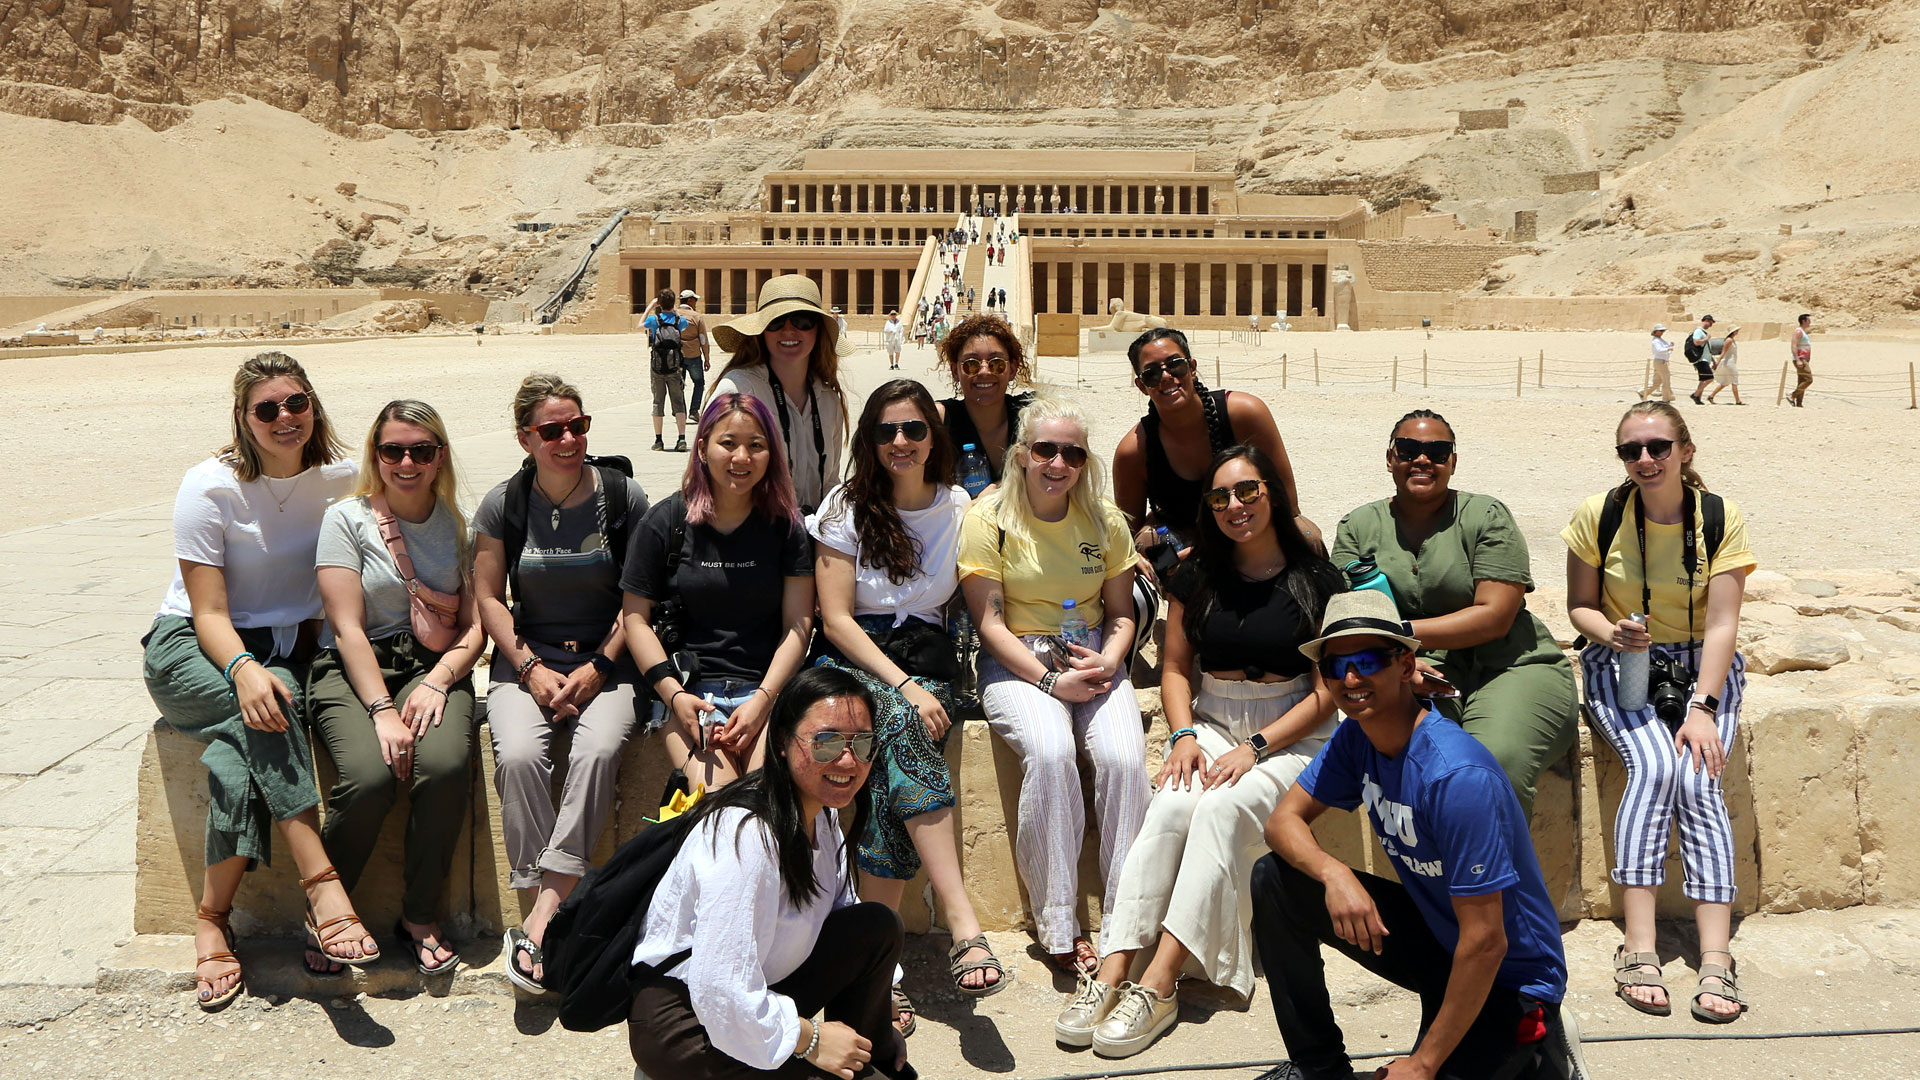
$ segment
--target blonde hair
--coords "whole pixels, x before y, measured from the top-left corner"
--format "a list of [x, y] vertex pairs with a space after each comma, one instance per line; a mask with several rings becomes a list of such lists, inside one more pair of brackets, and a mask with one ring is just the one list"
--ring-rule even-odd
[[248, 399], [253, 389], [273, 379], [284, 377], [293, 379], [310, 400], [312, 417], [311, 433], [301, 452], [301, 470], [327, 464], [344, 457], [346, 449], [335, 434], [321, 401], [300, 363], [284, 352], [271, 351], [258, 354], [244, 361], [233, 378], [234, 404], [231, 418], [232, 440], [215, 452], [215, 456], [231, 466], [240, 482], [250, 482], [264, 475], [264, 459], [247, 426]]
[[[1696, 449], [1684, 417], [1680, 410], [1670, 403], [1664, 401], [1648, 400], [1639, 402], [1628, 409], [1616, 427], [1616, 439], [1620, 428], [1629, 419], [1635, 416], [1649, 416], [1665, 418], [1674, 426], [1677, 448]], [[1681, 464], [1681, 477], [1684, 484], [1702, 491], [1709, 489], [1690, 461]]]
[[[1008, 466], [1014, 466], [1028, 454], [1036, 426], [1051, 421], [1066, 421], [1079, 429], [1083, 446], [1088, 442], [1090, 430], [1086, 414], [1072, 401], [1040, 393], [1020, 413], [1017, 437], [1007, 450], [1005, 460]], [[1020, 477], [1004, 477], [999, 489], [998, 524], [1010, 540], [1033, 545], [1031, 523], [1036, 519], [1026, 488], [1025, 465], [1020, 463]], [[1104, 464], [1087, 445], [1088, 457], [1078, 480], [1068, 491], [1069, 514], [1078, 509], [1097, 525], [1103, 521], [1102, 506], [1106, 498]]]
[[468, 524], [458, 504], [457, 481], [447, 429], [437, 411], [427, 403], [412, 399], [398, 399], [389, 402], [382, 408], [370, 428], [365, 441], [362, 463], [353, 495], [359, 498], [385, 494], [385, 484], [379, 470], [378, 445], [381, 430], [387, 422], [403, 422], [427, 429], [440, 445], [433, 491], [438, 503], [445, 506], [454, 520], [458, 564], [463, 581], [469, 576]]
[[580, 391], [557, 374], [534, 372], [525, 377], [516, 391], [512, 401], [511, 409], [517, 431], [531, 425], [534, 410], [544, 401], [557, 398], [571, 401], [584, 412], [584, 405]]

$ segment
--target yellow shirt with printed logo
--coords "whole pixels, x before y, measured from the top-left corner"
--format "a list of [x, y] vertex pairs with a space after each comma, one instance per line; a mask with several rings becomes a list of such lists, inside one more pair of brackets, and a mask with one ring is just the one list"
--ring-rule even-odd
[[[1684, 525], [1646, 522], [1646, 563], [1656, 568], [1650, 586], [1649, 630], [1655, 643], [1671, 644], [1704, 638], [1707, 586], [1711, 577], [1724, 572], [1757, 567], [1757, 560], [1749, 547], [1743, 516], [1733, 501], [1723, 499], [1726, 531], [1716, 558], [1706, 550], [1704, 534], [1699, 537], [1698, 566], [1690, 592], [1683, 560]], [[1637, 492], [1628, 497], [1619, 528], [1603, 561], [1597, 549], [1599, 522], [1607, 493], [1597, 494], [1585, 500], [1561, 535], [1573, 555], [1602, 571], [1602, 612], [1614, 623], [1641, 609], [1642, 558], [1634, 510]], [[1690, 603], [1692, 612], [1692, 636], [1688, 634]], [[1700, 512], [1696, 503], [1696, 529]]]
[[1030, 525], [1031, 545], [1009, 535], [1002, 545], [998, 521], [1001, 493], [997, 490], [976, 502], [963, 522], [958, 557], [961, 579], [977, 574], [1002, 583], [1007, 627], [1017, 635], [1059, 633], [1064, 599], [1074, 599], [1077, 613], [1092, 627], [1101, 626], [1105, 617], [1101, 589], [1106, 581], [1134, 567], [1139, 560], [1123, 515], [1111, 501], [1102, 499], [1098, 505], [1099, 521], [1075, 504], [1060, 522], [1033, 521]]

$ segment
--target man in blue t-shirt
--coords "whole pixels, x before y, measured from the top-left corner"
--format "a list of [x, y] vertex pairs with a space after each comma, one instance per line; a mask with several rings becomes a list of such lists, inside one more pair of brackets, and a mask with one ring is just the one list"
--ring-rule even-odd
[[[1351, 1078], [1351, 1063], [1331, 1007], [1320, 950], [1323, 941], [1381, 977], [1421, 995], [1422, 1025], [1416, 1050], [1382, 1070], [1387, 1078], [1585, 1077], [1572, 1013], [1561, 1013], [1567, 973], [1558, 925], [1518, 802], [1499, 764], [1476, 739], [1420, 701], [1413, 688], [1418, 641], [1382, 592], [1362, 590], [1334, 596], [1328, 604], [1322, 637], [1302, 645], [1348, 717], [1298, 779], [1268, 821], [1265, 837], [1273, 851], [1253, 871], [1254, 931], [1284, 1042], [1297, 1072], [1310, 1080]], [[1328, 808], [1364, 808], [1402, 883], [1356, 872], [1319, 848], [1309, 824]]]

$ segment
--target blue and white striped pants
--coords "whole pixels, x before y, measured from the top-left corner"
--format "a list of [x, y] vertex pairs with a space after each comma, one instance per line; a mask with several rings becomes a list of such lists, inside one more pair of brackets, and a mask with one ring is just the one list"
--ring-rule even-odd
[[[1580, 656], [1586, 703], [1602, 734], [1617, 752], [1627, 772], [1626, 788], [1616, 816], [1614, 882], [1627, 886], [1659, 886], [1665, 882], [1664, 866], [1673, 819], [1678, 817], [1685, 895], [1700, 902], [1731, 903], [1736, 896], [1733, 835], [1720, 781], [1676, 750], [1673, 733], [1649, 705], [1629, 714], [1617, 708], [1617, 653], [1606, 644], [1592, 644]], [[1719, 736], [1731, 755], [1744, 688], [1745, 659], [1736, 651], [1721, 697], [1716, 719]], [[1677, 658], [1690, 669], [1697, 669], [1701, 642], [1653, 646], [1654, 654]]]

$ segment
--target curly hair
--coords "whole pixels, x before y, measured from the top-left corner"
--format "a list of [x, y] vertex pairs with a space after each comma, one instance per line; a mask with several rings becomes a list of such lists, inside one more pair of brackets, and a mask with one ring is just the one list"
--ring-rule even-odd
[[947, 366], [950, 374], [956, 369], [966, 344], [978, 336], [989, 336], [998, 340], [1005, 350], [1012, 370], [1011, 381], [1023, 384], [1031, 384], [1031, 371], [1024, 349], [1015, 331], [1005, 319], [994, 315], [976, 314], [963, 319], [952, 327], [940, 343], [940, 358]]

